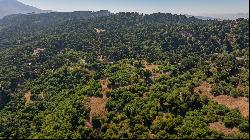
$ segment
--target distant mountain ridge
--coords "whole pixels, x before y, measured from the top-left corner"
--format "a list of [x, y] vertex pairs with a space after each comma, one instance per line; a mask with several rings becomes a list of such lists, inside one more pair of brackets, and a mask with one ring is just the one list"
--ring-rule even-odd
[[221, 20], [221, 19], [213, 17], [207, 16], [196, 16], [185, 14], [186, 17], [193, 17], [204, 20]]
[[[194, 16], [194, 17], [205, 20], [235, 20], [239, 18], [249, 19], [249, 13], [229, 13], [225, 14], [204, 14], [201, 16]], [[191, 17], [191, 15], [186, 15], [187, 17]]]
[[230, 20], [234, 20], [240, 18], [250, 19], [249, 18], [249, 13], [229, 13], [227, 14], [220, 14], [210, 15], [213, 17], [221, 19]]
[[16, 0], [0, 0], [0, 18], [3, 18], [5, 16], [15, 14], [19, 14], [36, 13], [42, 13], [51, 12], [47, 10], [42, 10], [32, 6], [26, 5]]
[[[0, 0], [0, 19], [6, 16], [14, 14], [21, 14], [36, 13], [34, 14], [41, 13], [46, 13], [51, 12], [53, 11], [47, 10], [42, 10], [32, 6], [27, 5], [22, 3], [17, 0]], [[204, 14], [200, 16], [199, 15], [195, 16], [196, 18], [204, 20], [234, 20], [240, 18], [245, 18], [245, 19], [249, 18], [249, 13], [229, 13], [227, 14]], [[192, 17], [192, 15], [185, 14], [185, 16], [190, 17]], [[60, 13], [64, 13], [66, 12], [62, 12]], [[103, 11], [105, 11], [104, 9]]]

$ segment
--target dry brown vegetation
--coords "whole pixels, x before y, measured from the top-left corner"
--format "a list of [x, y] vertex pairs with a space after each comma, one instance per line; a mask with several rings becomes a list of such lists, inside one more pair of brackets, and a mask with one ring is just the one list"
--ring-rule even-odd
[[247, 98], [243, 97], [234, 98], [229, 96], [224, 95], [220, 95], [220, 96], [214, 98], [214, 102], [215, 101], [221, 104], [225, 105], [230, 109], [238, 109], [244, 117], [248, 117], [249, 115], [249, 102]]
[[39, 95], [38, 93], [38, 96], [40, 99], [44, 99], [45, 97], [45, 95], [42, 91]]
[[101, 91], [103, 95], [102, 99], [101, 97], [90, 97], [89, 100], [88, 105], [90, 109], [90, 120], [86, 122], [85, 121], [85, 126], [86, 128], [90, 128], [94, 127], [92, 125], [92, 119], [94, 116], [98, 116], [102, 118], [106, 115], [107, 111], [106, 108], [106, 104], [108, 100], [107, 96], [106, 98], [106, 93], [110, 91], [111, 90], [108, 86], [109, 82], [108, 79], [102, 79], [104, 80], [100, 80], [101, 86], [102, 87]]
[[110, 91], [111, 90], [108, 86], [109, 84], [109, 80], [107, 79], [104, 79], [100, 80], [100, 81], [102, 89], [101, 91], [104, 97], [105, 96], [106, 98], [106, 93]]
[[240, 132], [238, 128], [229, 128], [225, 127], [224, 123], [222, 122], [213, 122], [215, 123], [210, 123], [209, 125], [209, 129], [211, 129], [211, 130], [224, 133], [226, 135], [231, 135], [235, 134], [240, 133]]
[[238, 84], [237, 88], [240, 92], [241, 91], [249, 93], [249, 86], [239, 85]]
[[104, 29], [93, 28], [95, 29], [97, 33], [101, 33], [107, 31]]
[[106, 108], [107, 99], [103, 98], [95, 97], [91, 97], [90, 99], [90, 103], [89, 101], [91, 111], [90, 112], [90, 116], [93, 116], [91, 117], [98, 115], [96, 116], [104, 117], [106, 113], [106, 109], [105, 106]]
[[150, 64], [146, 62], [144, 64], [144, 71], [149, 70], [152, 74], [151, 79], [155, 79], [160, 77], [161, 76], [166, 75], [164, 76], [169, 76], [170, 74], [170, 72], [164, 72], [159, 70], [159, 67], [162, 65]]
[[43, 48], [38, 48], [34, 50], [32, 55], [34, 56], [39, 54], [46, 49]]
[[90, 118], [88, 122], [87, 120], [85, 123], [85, 127], [87, 128], [91, 128], [93, 127], [92, 124], [92, 119], [94, 116], [98, 116], [102, 118], [106, 115], [107, 111], [106, 108], [106, 104], [108, 100], [106, 97], [101, 98], [99, 97], [90, 97], [89, 99], [88, 106], [90, 109], [90, 115], [89, 113]]
[[207, 97], [212, 100], [226, 106], [230, 109], [237, 109], [241, 112], [242, 116], [247, 117], [249, 116], [249, 99], [244, 97], [240, 97], [234, 98], [230, 96], [225, 95], [215, 96], [211, 93], [212, 87], [212, 85], [206, 82], [205, 82], [200, 85], [200, 86], [195, 88], [194, 91], [195, 92]]
[[31, 91], [27, 91], [29, 92], [25, 93], [24, 98], [25, 96], [25, 105], [29, 104], [31, 102], [31, 98], [32, 94]]
[[97, 60], [99, 60], [101, 62], [108, 62], [105, 56], [101, 55], [97, 55]]
[[144, 70], [148, 70], [152, 72], [155, 70], [158, 70], [160, 65], [152, 64], [147, 63], [149, 62], [144, 62]]
[[88, 128], [93, 128], [93, 126], [90, 121], [86, 121], [85, 123], [85, 127]]

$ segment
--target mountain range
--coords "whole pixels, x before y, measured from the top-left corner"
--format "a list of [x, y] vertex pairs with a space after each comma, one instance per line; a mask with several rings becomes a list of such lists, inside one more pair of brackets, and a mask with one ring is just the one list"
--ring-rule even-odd
[[248, 19], [249, 17], [249, 13], [225, 13], [223, 14], [202, 14], [202, 16], [194, 16], [197, 18], [205, 20], [207, 19], [211, 19], [224, 20], [235, 20], [239, 18], [243, 18]]
[[[0, 0], [0, 19], [4, 17], [5, 16], [15, 14], [20, 14], [37, 13], [43, 13], [52, 12], [49, 10], [42, 10], [35, 7], [24, 4], [16, 0]], [[234, 20], [238, 18], [249, 18], [249, 13], [235, 13], [233, 14], [205, 14], [201, 16], [195, 16], [196, 18], [204, 20], [216, 20], [214, 19], [221, 20]], [[190, 15], [185, 15], [188, 17], [193, 17]]]
[[38, 8], [32, 6], [26, 5], [16, 0], [0, 0], [0, 18], [4, 18], [2, 17], [13, 14], [19, 14], [36, 13], [43, 13], [50, 12], [50, 11], [38, 9]]
[[[239, 18], [241, 18], [248, 19], [249, 17], [249, 13], [233, 13], [229, 14], [229, 13], [227, 14], [205, 14], [201, 16], [194, 16], [195, 17], [199, 19], [206, 20], [235, 20]], [[194, 15], [190, 15], [186, 14], [185, 16], [190, 17], [191, 17]]]
[[226, 14], [213, 14], [208, 16], [210, 16], [218, 19], [233, 20], [240, 18], [243, 18], [248, 19], [249, 17], [249, 13], [228, 13]]

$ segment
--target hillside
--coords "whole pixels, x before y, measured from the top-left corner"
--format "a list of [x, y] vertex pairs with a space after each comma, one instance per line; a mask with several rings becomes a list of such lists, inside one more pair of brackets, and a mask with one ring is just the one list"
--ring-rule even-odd
[[50, 12], [48, 11], [40, 10], [40, 9], [30, 6], [24, 4], [16, 0], [0, 0], [0, 19], [4, 17], [5, 16], [13, 14], [20, 14], [35, 13], [39, 13]]
[[8, 139], [12, 138], [23, 139], [48, 139], [53, 138], [58, 139], [95, 138], [110, 139], [126, 138], [133, 139], [194, 139], [249, 139], [249, 19], [242, 19], [221, 21], [211, 20], [203, 20], [182, 15], [159, 13], [147, 15], [136, 13], [121, 13], [113, 14], [107, 11], [91, 12], [84, 12], [50, 13], [26, 15], [11, 15], [0, 20], [0, 138]]

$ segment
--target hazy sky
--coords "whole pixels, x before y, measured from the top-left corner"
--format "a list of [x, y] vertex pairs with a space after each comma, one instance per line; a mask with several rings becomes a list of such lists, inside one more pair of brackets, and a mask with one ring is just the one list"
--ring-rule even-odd
[[24, 3], [30, 5], [46, 10], [63, 11], [85, 11], [89, 10], [93, 11], [102, 10], [110, 10], [111, 12], [130, 11], [135, 11], [143, 13], [163, 12], [168, 13], [186, 14], [199, 15], [212, 14], [235, 13], [249, 13], [249, 0], [18, 0]]

